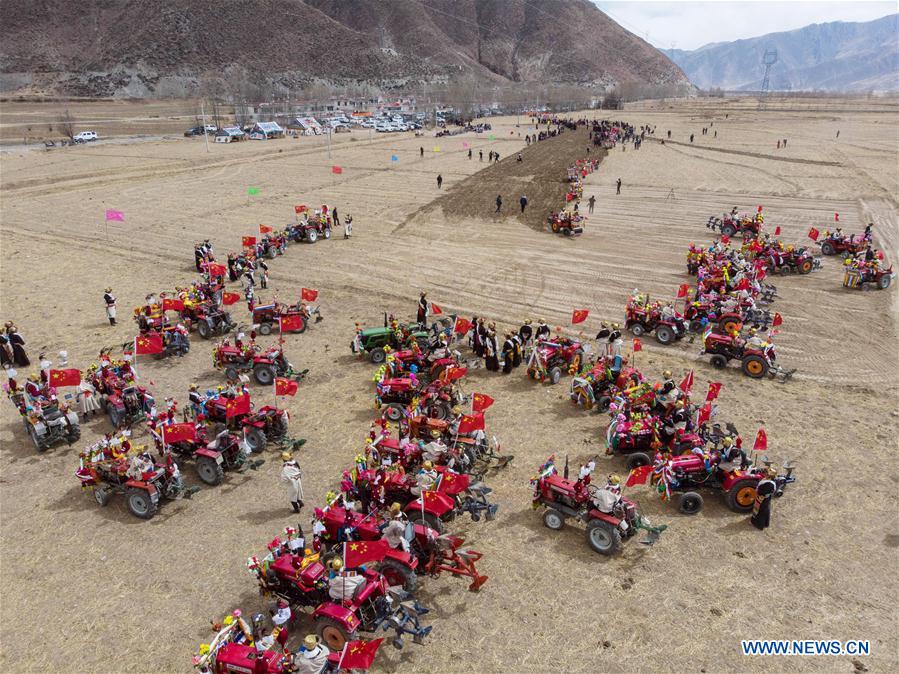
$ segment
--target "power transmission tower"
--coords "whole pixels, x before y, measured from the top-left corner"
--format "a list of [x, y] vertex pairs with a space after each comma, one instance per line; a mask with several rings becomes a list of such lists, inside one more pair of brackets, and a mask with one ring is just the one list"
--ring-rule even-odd
[[758, 110], [765, 110], [767, 106], [767, 100], [769, 95], [770, 75], [771, 68], [778, 61], [778, 54], [776, 49], [770, 49], [765, 51], [762, 62], [765, 67], [764, 76], [761, 86]]

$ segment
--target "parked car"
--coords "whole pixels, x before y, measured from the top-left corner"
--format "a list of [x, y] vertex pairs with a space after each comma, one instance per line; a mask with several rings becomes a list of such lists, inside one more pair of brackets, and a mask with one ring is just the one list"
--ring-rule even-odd
[[83, 131], [76, 134], [73, 138], [74, 142], [79, 143], [94, 141], [98, 140], [98, 134], [94, 131]]

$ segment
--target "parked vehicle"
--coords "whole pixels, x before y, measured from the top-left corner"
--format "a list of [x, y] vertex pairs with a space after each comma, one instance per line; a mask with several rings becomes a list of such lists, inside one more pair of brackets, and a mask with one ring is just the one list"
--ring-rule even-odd
[[94, 141], [98, 140], [98, 134], [94, 131], [83, 131], [76, 134], [73, 138], [74, 143], [82, 143]]

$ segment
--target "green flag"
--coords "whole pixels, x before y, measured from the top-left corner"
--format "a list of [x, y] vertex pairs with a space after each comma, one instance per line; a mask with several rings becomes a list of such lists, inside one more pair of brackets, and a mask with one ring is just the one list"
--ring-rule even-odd
[[489, 135], [488, 138], [490, 141], [495, 140], [495, 136], [493, 135]]
[[247, 191], [248, 195], [257, 195], [261, 192], [260, 188], [256, 187], [249, 187]]

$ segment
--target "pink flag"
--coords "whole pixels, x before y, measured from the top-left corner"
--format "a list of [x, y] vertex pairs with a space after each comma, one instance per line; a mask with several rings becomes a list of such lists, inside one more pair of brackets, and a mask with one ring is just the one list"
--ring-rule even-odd
[[470, 147], [468, 142], [463, 141], [462, 144], [463, 149], [467, 149]]
[[107, 209], [105, 213], [105, 217], [106, 221], [120, 221], [124, 222], [124, 213], [120, 211], [111, 209]]

